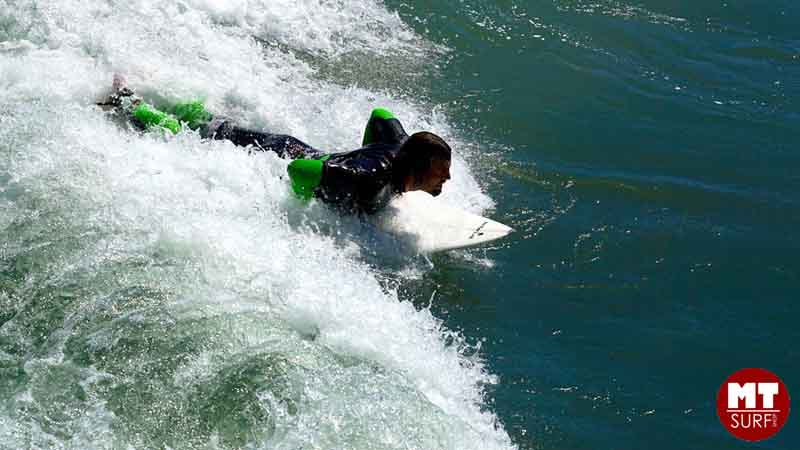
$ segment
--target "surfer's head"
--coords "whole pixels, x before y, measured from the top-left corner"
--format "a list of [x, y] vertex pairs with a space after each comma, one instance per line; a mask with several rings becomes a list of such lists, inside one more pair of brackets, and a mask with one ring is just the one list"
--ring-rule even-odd
[[420, 132], [412, 135], [403, 143], [396, 156], [393, 166], [396, 184], [401, 191], [408, 191], [421, 190], [435, 196], [441, 193], [443, 185], [450, 177], [451, 148], [441, 137], [429, 132]]

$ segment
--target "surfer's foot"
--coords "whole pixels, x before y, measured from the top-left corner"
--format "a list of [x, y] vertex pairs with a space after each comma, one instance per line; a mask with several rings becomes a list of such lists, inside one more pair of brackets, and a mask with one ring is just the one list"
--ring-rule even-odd
[[135, 95], [134, 91], [127, 86], [127, 81], [125, 77], [119, 73], [115, 73], [113, 77], [111, 95], [103, 102], [96, 103], [104, 109], [112, 109], [121, 107], [127, 100], [131, 103], [137, 103], [141, 100]]
[[127, 87], [127, 80], [123, 75], [119, 73], [115, 73], [113, 76], [112, 85], [112, 92], [118, 92], [122, 90]]

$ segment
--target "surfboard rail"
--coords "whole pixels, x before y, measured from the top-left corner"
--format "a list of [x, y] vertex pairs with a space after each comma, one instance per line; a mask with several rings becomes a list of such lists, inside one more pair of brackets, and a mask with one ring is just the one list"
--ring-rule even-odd
[[511, 227], [488, 218], [451, 206], [423, 191], [406, 192], [392, 201], [383, 212], [379, 214], [376, 223], [378, 228], [399, 238], [408, 241], [424, 254], [476, 246], [503, 238], [515, 230]]

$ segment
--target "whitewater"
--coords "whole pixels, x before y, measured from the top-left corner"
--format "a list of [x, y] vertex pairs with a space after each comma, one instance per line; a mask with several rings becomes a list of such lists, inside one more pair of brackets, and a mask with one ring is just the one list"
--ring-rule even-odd
[[469, 338], [444, 326], [424, 305], [437, 299], [403, 298], [387, 279], [384, 257], [390, 260], [389, 278], [411, 276], [430, 261], [411, 271], [397, 260], [421, 260], [414, 255], [382, 255], [372, 228], [353, 217], [343, 217], [316, 202], [307, 206], [290, 195], [285, 161], [269, 153], [249, 154], [224, 141], [203, 141], [194, 131], [168, 137], [158, 132], [140, 133], [114, 121], [93, 104], [107, 95], [113, 73], [123, 73], [138, 93], [156, 104], [201, 98], [212, 112], [236, 118], [243, 125], [291, 134], [320, 149], [340, 151], [356, 148], [372, 107], [391, 108], [409, 131], [430, 130], [443, 135], [455, 149], [453, 181], [445, 185], [444, 200], [479, 213], [493, 206], [465, 160], [479, 145], [449, 123], [445, 109], [418, 101], [390, 80], [432, 76], [419, 61], [444, 55], [448, 50], [424, 41], [378, 1], [24, 1], [0, 1], [0, 449], [38, 448], [505, 449], [515, 447], [485, 399], [485, 386], [498, 382]]

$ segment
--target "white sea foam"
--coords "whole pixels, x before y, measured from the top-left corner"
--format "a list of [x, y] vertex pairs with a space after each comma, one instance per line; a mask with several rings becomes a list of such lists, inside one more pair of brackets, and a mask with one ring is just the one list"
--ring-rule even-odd
[[[285, 173], [286, 162], [269, 153], [249, 155], [222, 141], [206, 142], [190, 131], [174, 137], [135, 133], [116, 124], [92, 105], [107, 89], [114, 71], [128, 74], [130, 84], [154, 102], [200, 97], [217, 113], [241, 118], [245, 124], [293, 134], [322, 149], [341, 150], [356, 147], [370, 108], [384, 105], [394, 110], [409, 131], [433, 129], [457, 144], [461, 139], [443, 116], [390, 94], [316, 79], [314, 67], [292, 53], [301, 49], [330, 59], [349, 47], [379, 54], [393, 47], [418, 52], [416, 36], [393, 14], [375, 2], [221, 2], [201, 0], [181, 2], [17, 2], [4, 13], [15, 19], [0, 53], [0, 199], [2, 246], [3, 269], [19, 275], [0, 299], [0, 305], [15, 305], [15, 316], [0, 325], [3, 367], [20, 367], [22, 375], [0, 388], [16, 394], [0, 403], [0, 447], [94, 448], [159, 445], [284, 448], [509, 448], [513, 445], [483, 404], [482, 385], [495, 381], [467, 346], [426, 309], [419, 310], [380, 284], [359, 240], [371, 231], [354, 218], [341, 217], [319, 204], [303, 206], [289, 194]], [[443, 197], [478, 212], [492, 205], [459, 155]], [[280, 40], [284, 47], [260, 46], [253, 34]], [[227, 418], [239, 417], [250, 429], [242, 436]], [[238, 398], [233, 409], [218, 417], [228, 398]]]

